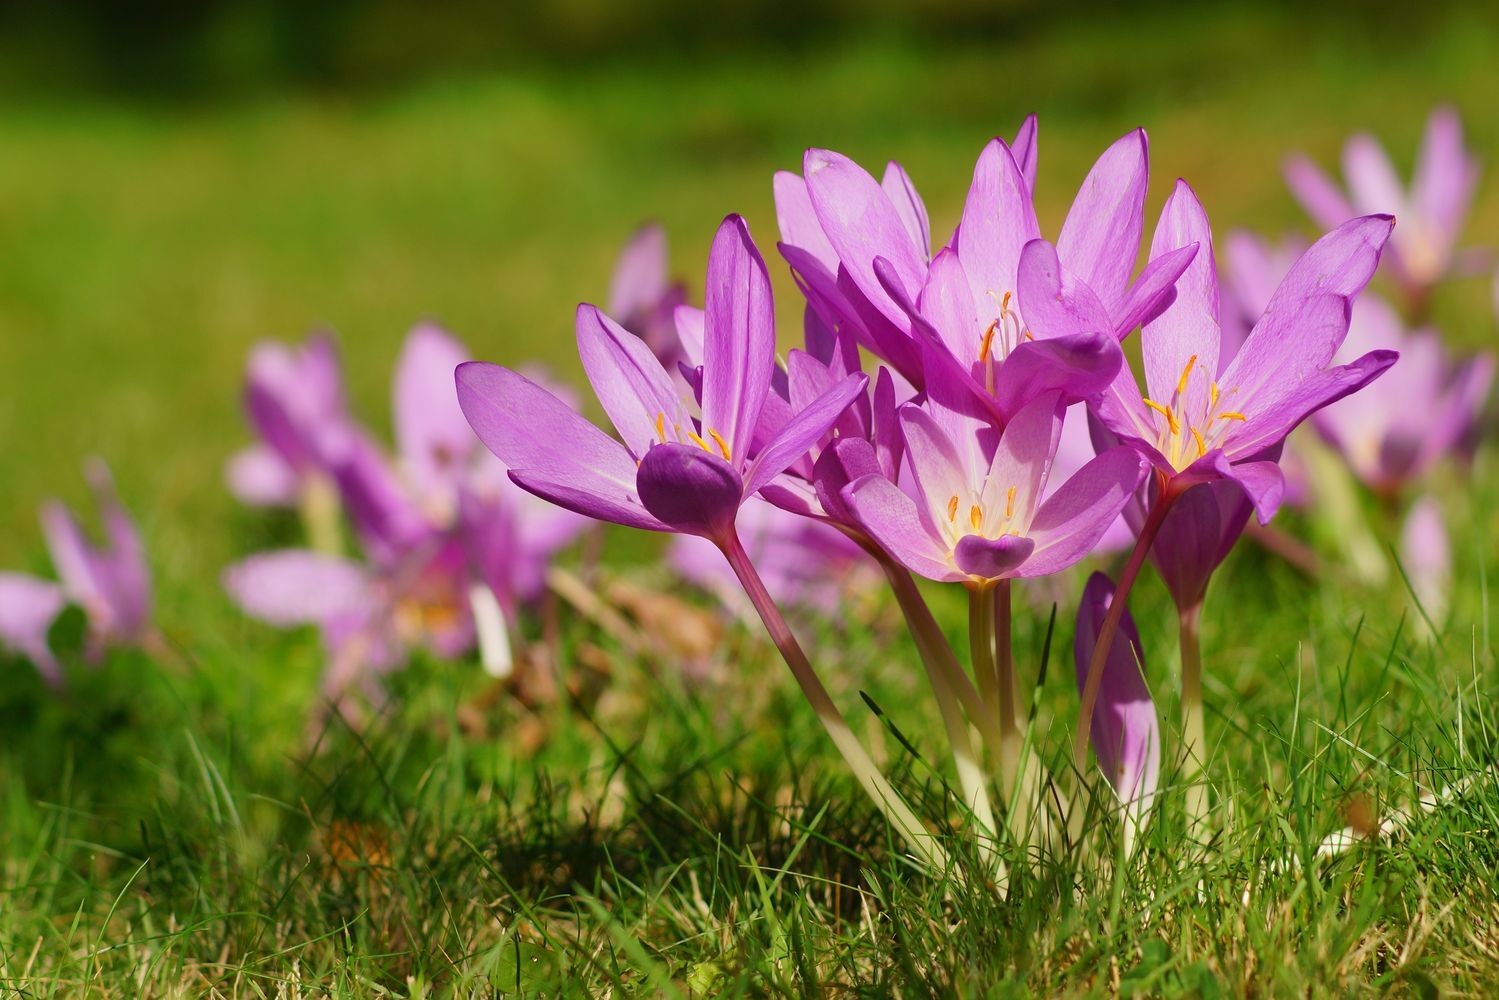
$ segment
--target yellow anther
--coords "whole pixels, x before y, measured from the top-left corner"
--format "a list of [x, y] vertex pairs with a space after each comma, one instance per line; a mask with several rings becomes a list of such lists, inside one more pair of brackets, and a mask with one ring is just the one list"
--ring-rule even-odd
[[714, 450], [703, 438], [694, 432], [688, 431], [687, 435], [689, 439], [707, 453], [712, 454]]
[[1026, 341], [1032, 341], [1035, 339], [1032, 333], [1028, 329], [1022, 330], [1022, 339]]
[[983, 518], [983, 513], [981, 509], [978, 505], [971, 505], [969, 513], [969, 520], [971, 525], [974, 530], [978, 530], [982, 524]]
[[988, 358], [990, 350], [997, 329], [998, 319], [988, 325], [982, 337], [977, 360], [984, 361]]
[[1193, 369], [1197, 360], [1198, 356], [1194, 354], [1189, 357], [1189, 359], [1185, 366], [1176, 389], [1176, 393], [1178, 396], [1185, 392], [1189, 376]]
[[1147, 398], [1142, 400], [1146, 406], [1162, 414], [1167, 419], [1171, 435], [1177, 435], [1180, 431], [1180, 427], [1175, 415], [1170, 409], [1163, 405]]
[[1220, 389], [1215, 380], [1210, 383], [1210, 396], [1209, 400], [1210, 408], [1216, 407], [1220, 396]]
[[1241, 412], [1235, 411], [1226, 411], [1217, 415], [1217, 419], [1230, 420], [1234, 420], [1242, 422], [1247, 420], [1246, 415]]
[[1003, 295], [1000, 304], [1000, 309], [1001, 315], [1008, 313], [1008, 307], [1012, 297], [1012, 292], [1007, 290]]
[[1017, 492], [1017, 487], [1011, 486], [1007, 491], [1005, 514], [1006, 519], [1012, 518], [1014, 515], [1015, 500]]
[[725, 461], [731, 460], [730, 450], [724, 438], [715, 430], [710, 428], [708, 431], [709, 435], [718, 447]]
[[1205, 456], [1207, 449], [1204, 440], [1200, 432], [1194, 426], [1190, 430], [1195, 441], [1199, 458]]
[[666, 415], [662, 412], [657, 415], [655, 426], [657, 435], [663, 443], [666, 443], [665, 423]]
[[950, 522], [955, 522], [957, 510], [959, 505], [959, 498], [955, 495], [949, 498], [947, 506], [948, 517]]

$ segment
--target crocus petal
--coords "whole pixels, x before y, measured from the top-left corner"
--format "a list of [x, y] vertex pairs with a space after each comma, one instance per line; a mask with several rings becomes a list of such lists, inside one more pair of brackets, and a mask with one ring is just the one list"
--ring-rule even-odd
[[150, 623], [151, 587], [144, 545], [134, 522], [119, 500], [110, 471], [102, 459], [94, 458], [87, 463], [85, 470], [103, 526], [108, 549], [104, 556], [113, 621], [111, 625], [121, 639], [138, 640]]
[[1091, 288], [1063, 268], [1059, 261], [1057, 248], [1043, 239], [1035, 239], [1026, 244], [1020, 258], [1018, 280], [1019, 306], [1028, 327], [1036, 340], [1076, 333], [1112, 333], [1114, 326], [1103, 303]]
[[910, 178], [902, 167], [894, 161], [889, 161], [881, 181], [881, 186], [924, 258], [931, 258], [930, 223], [925, 205]]
[[1414, 595], [1428, 618], [1439, 627], [1447, 617], [1451, 578], [1451, 550], [1449, 538], [1440, 504], [1432, 496], [1424, 496], [1413, 505], [1402, 528], [1400, 549], [1402, 567]]
[[1017, 131], [1014, 140], [1010, 146], [1013, 157], [1023, 176], [1028, 190], [1034, 190], [1036, 181], [1038, 161], [1038, 127], [1037, 116], [1033, 113], [1026, 117]]
[[453, 479], [476, 448], [477, 441], [457, 402], [453, 373], [459, 365], [470, 359], [469, 353], [452, 335], [434, 325], [421, 325], [409, 332], [396, 365], [392, 413], [398, 454], [409, 479], [424, 493], [437, 489], [454, 490]]
[[1286, 485], [1285, 477], [1278, 463], [1273, 461], [1252, 461], [1235, 463], [1229, 469], [1230, 477], [1242, 490], [1253, 505], [1256, 516], [1261, 524], [1268, 524], [1278, 510], [1284, 498]]
[[1218, 371], [1219, 325], [1219, 293], [1211, 231], [1207, 215], [1190, 186], [1180, 179], [1164, 206], [1152, 241], [1151, 257], [1194, 243], [1198, 248], [1192, 262], [1176, 283], [1176, 297], [1172, 305], [1142, 330], [1142, 352], [1147, 385], [1152, 399], [1170, 401], [1181, 382], [1189, 414], [1203, 410], [1209, 384]]
[[638, 477], [638, 489], [642, 505], [668, 529], [700, 535], [721, 542], [729, 537], [739, 507], [746, 493], [745, 485], [738, 472], [721, 458], [694, 446], [672, 443], [653, 447], [641, 462]]
[[1120, 345], [1110, 333], [1078, 333], [1020, 343], [995, 371], [993, 395], [1003, 418], [1007, 421], [1032, 400], [1048, 392], [1058, 391], [1065, 405], [1094, 397], [1108, 388], [1122, 370], [1128, 372]]
[[109, 614], [108, 583], [102, 560], [89, 541], [83, 529], [71, 511], [58, 501], [50, 501], [43, 505], [40, 516], [45, 540], [55, 569], [69, 599], [93, 615]]
[[[977, 161], [955, 242], [957, 253], [971, 285], [975, 314], [985, 325], [999, 314], [999, 302], [993, 297], [1017, 290], [1017, 275], [1023, 248], [1040, 235], [1028, 186], [1008, 146], [1001, 139], [994, 139], [984, 148]], [[1029, 314], [1023, 313], [1027, 321], [1031, 322]]]
[[838, 255], [825, 234], [812, 204], [806, 181], [799, 175], [786, 171], [778, 171], [773, 178], [773, 193], [781, 244], [798, 249], [807, 256], [807, 260], [817, 262], [830, 274], [835, 274], [839, 264]]
[[60, 668], [48, 645], [47, 638], [51, 625], [66, 605], [66, 598], [61, 587], [47, 581], [18, 573], [0, 572], [0, 643], [29, 658], [47, 680], [54, 683], [60, 679]]
[[636, 231], [621, 252], [611, 278], [607, 310], [612, 316], [625, 317], [642, 314], [653, 309], [666, 293], [669, 285], [667, 240], [664, 229], [658, 224], [648, 224]]
[[313, 441], [314, 434], [329, 422], [343, 419], [345, 415], [341, 368], [332, 338], [325, 335], [309, 337], [305, 346], [299, 349], [275, 342], [262, 342], [252, 350], [248, 364], [245, 398], [247, 414], [262, 440], [279, 453], [291, 465], [301, 471], [317, 466], [318, 458]]
[[898, 416], [906, 448], [906, 468], [912, 476], [924, 507], [930, 513], [945, 508], [952, 496], [966, 496], [988, 470], [978, 465], [981, 449], [971, 433], [964, 433], [962, 440], [954, 440], [950, 431], [952, 427], [926, 408], [909, 403], [900, 408]]
[[243, 503], [252, 506], [280, 507], [294, 505], [297, 500], [298, 479], [295, 472], [274, 450], [263, 444], [256, 444], [243, 449], [232, 456], [226, 468], [226, 482], [232, 494]]
[[1111, 308], [1115, 336], [1122, 341], [1135, 327], [1152, 322], [1170, 306], [1176, 297], [1175, 283], [1196, 258], [1198, 246], [1194, 243], [1154, 256], [1126, 291], [1121, 302]]
[[1231, 459], [1238, 460], [1250, 457], [1278, 443], [1311, 413], [1363, 388], [1390, 368], [1398, 358], [1397, 352], [1381, 350], [1370, 352], [1349, 364], [1313, 373], [1283, 393], [1256, 405], [1245, 424], [1227, 439], [1226, 448]]
[[584, 370], [602, 406], [632, 454], [639, 459], [657, 440], [658, 422], [663, 421], [669, 426], [681, 424], [684, 418], [677, 390], [658, 360], [642, 340], [602, 314], [597, 308], [584, 303], [576, 311], [577, 348]]
[[1014, 535], [1006, 535], [992, 539], [968, 533], [959, 539], [953, 551], [953, 558], [957, 568], [969, 576], [985, 580], [996, 580], [1008, 578], [1029, 558], [1036, 544], [1032, 539]]
[[868, 475], [842, 489], [843, 500], [855, 519], [878, 545], [897, 561], [912, 571], [930, 579], [950, 582], [964, 579], [964, 574], [955, 569], [946, 559], [946, 546], [931, 528], [928, 520], [910, 497], [881, 475]]
[[341, 617], [365, 612], [375, 603], [370, 580], [364, 567], [348, 559], [302, 550], [282, 550], [252, 556], [230, 567], [223, 575], [223, 584], [230, 597], [249, 615], [277, 627], [289, 627], [308, 624], [325, 625]]
[[[1004, 429], [987, 470], [981, 502], [987, 510], [1010, 510], [1013, 525], [1023, 533], [1029, 526], [1044, 492], [1061, 430], [1064, 407], [1059, 393], [1052, 392], [1039, 396], [1018, 411]], [[1015, 491], [1013, 502], [1006, 494], [1012, 487]]]
[[[1102, 771], [1132, 820], [1143, 826], [1158, 787], [1161, 751], [1158, 718], [1142, 674], [1143, 650], [1135, 623], [1126, 608], [1104, 664], [1090, 732], [1094, 751]], [[1077, 677], [1080, 691], [1083, 686], [1114, 591], [1113, 583], [1101, 573], [1094, 573], [1086, 585], [1079, 608], [1074, 648]]]
[[[1319, 240], [1297, 260], [1276, 291], [1233, 362], [1224, 370], [1221, 382], [1226, 387], [1237, 387], [1246, 399], [1258, 394], [1266, 384], [1295, 382], [1324, 367], [1332, 360], [1347, 331], [1347, 304], [1338, 305], [1336, 299], [1357, 296], [1373, 275], [1394, 223], [1390, 216], [1368, 216], [1350, 220]], [[1345, 316], [1340, 323], [1335, 314], [1339, 308]]]
[[875, 449], [867, 440], [844, 438], [835, 441], [820, 454], [814, 466], [813, 483], [820, 506], [827, 516], [837, 521], [850, 522], [854, 520], [841, 495], [846, 486], [867, 476], [879, 476], [883, 474]]
[[377, 560], [394, 559], [400, 552], [433, 531], [429, 520], [404, 486], [397, 472], [386, 456], [368, 435], [349, 427], [334, 427], [327, 431], [320, 446], [325, 454], [330, 473], [362, 543]]
[[871, 175], [845, 156], [827, 150], [809, 149], [804, 158], [804, 174], [812, 203], [823, 230], [853, 282], [867, 300], [889, 320], [899, 325], [905, 320], [902, 313], [886, 295], [873, 271], [874, 258], [881, 255], [892, 262], [908, 295], [914, 295], [924, 279], [926, 259], [885, 192]]
[[694, 368], [699, 368], [703, 365], [705, 317], [703, 310], [685, 304], [676, 307], [673, 312], [673, 320], [678, 338], [681, 345], [686, 364]]
[[741, 464], [751, 447], [753, 434], [772, 379], [775, 349], [775, 325], [770, 283], [767, 269], [743, 219], [732, 214], [721, 223], [710, 250], [705, 305], [706, 318], [703, 369], [702, 412], [705, 430], [719, 433]]
[[1411, 192], [1412, 207], [1433, 231], [1429, 235], [1441, 242], [1443, 250], [1450, 250], [1469, 208], [1477, 177], [1477, 166], [1465, 150], [1461, 122], [1454, 108], [1442, 107], [1434, 110], [1429, 117], [1416, 163]]
[[1284, 177], [1293, 195], [1317, 225], [1325, 229], [1334, 229], [1355, 216], [1356, 212], [1345, 196], [1327, 174], [1307, 157], [1296, 155], [1287, 160], [1284, 167]]
[[626, 449], [587, 421], [550, 392], [520, 374], [497, 365], [469, 362], [459, 367], [456, 376], [458, 398], [466, 418], [484, 444], [509, 468], [526, 470], [528, 478], [611, 499], [613, 503], [628, 504], [635, 499], [636, 464]]
[[1138, 129], [1117, 140], [1093, 165], [1069, 211], [1057, 241], [1057, 250], [1071, 271], [1083, 279], [1105, 303], [1121, 301], [1137, 256], [1144, 225], [1144, 204], [1148, 180], [1148, 144], [1144, 129]]
[[547, 471], [510, 470], [509, 478], [523, 490], [560, 507], [589, 518], [644, 530], [663, 531], [674, 530], [649, 513], [636, 494], [636, 485], [632, 483], [627, 492], [617, 489], [611, 492], [598, 491], [590, 485], [581, 485], [576, 479], [561, 481], [548, 478]]
[[[915, 309], [937, 334], [949, 353], [965, 367], [977, 357], [981, 327], [974, 305], [977, 300], [957, 252], [949, 248], [943, 248], [932, 261], [927, 280], [915, 302]], [[888, 290], [897, 279], [892, 275], [885, 281]], [[989, 302], [990, 307], [982, 315], [987, 316], [994, 310]], [[883, 267], [879, 273], [886, 276]]]
[[844, 379], [795, 415], [755, 459], [748, 469], [745, 491], [749, 495], [756, 492], [807, 453], [814, 444], [825, 435], [844, 412], [864, 391], [869, 379], [862, 373], [856, 373]]
[[1035, 550], [1019, 574], [1026, 577], [1044, 576], [1065, 569], [1087, 556], [1123, 510], [1139, 484], [1145, 468], [1139, 457], [1131, 448], [1117, 447], [1098, 455], [1051, 495], [1038, 509], [1030, 526], [1029, 535], [1036, 543]]
[[1383, 213], [1393, 215], [1403, 212], [1405, 205], [1404, 191], [1399, 177], [1382, 145], [1370, 135], [1361, 133], [1350, 138], [1344, 149], [1343, 168], [1353, 202], [1362, 213]]

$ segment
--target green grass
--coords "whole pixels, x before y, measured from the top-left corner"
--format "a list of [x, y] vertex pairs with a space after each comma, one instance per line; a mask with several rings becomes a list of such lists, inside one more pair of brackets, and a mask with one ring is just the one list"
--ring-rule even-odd
[[[1499, 487], [1488, 451], [1470, 479], [1440, 479], [1458, 537], [1453, 617], [1436, 642], [1421, 637], [1398, 577], [1374, 586], [1336, 570], [1336, 527], [1287, 519], [1285, 530], [1315, 539], [1333, 567], [1313, 581], [1248, 545], [1225, 567], [1209, 599], [1204, 639], [1215, 811], [1208, 844], [1185, 837], [1182, 789], [1169, 783], [1135, 866], [1113, 865], [1113, 822], [1015, 882], [1010, 896], [909, 870], [759, 635], [729, 627], [702, 676], [687, 677], [674, 657], [640, 655], [563, 607], [554, 655], [575, 691], [529, 704], [487, 683], [476, 664], [419, 661], [393, 679], [391, 703], [366, 727], [318, 720], [316, 637], [276, 634], [233, 613], [215, 581], [234, 557], [297, 537], [292, 524], [238, 510], [221, 487], [222, 460], [246, 437], [237, 409], [243, 354], [256, 338], [338, 329], [358, 410], [383, 427], [390, 365], [407, 326], [435, 315], [490, 360], [546, 359], [571, 374], [571, 305], [604, 294], [613, 253], [641, 218], [661, 218], [694, 282], [716, 220], [741, 210], [768, 252], [775, 231], [768, 178], [814, 144], [907, 163], [943, 232], [954, 221], [979, 146], [1032, 109], [1042, 113], [1042, 222], [1054, 226], [1093, 154], [1128, 127], [1151, 129], [1156, 205], [1174, 176], [1190, 177], [1218, 224], [1276, 231], [1299, 224], [1276, 171], [1283, 153], [1301, 147], [1330, 162], [1347, 130], [1367, 126], [1408, 150], [1434, 100], [1456, 101], [1488, 161], [1499, 142], [1487, 95], [1499, 89], [1495, 25], [1461, 14], [1373, 30], [1348, 22], [1208, 12], [1189, 21], [1098, 19], [1001, 49], [928, 51], [872, 39], [803, 58], [750, 53], [644, 66], [621, 61], [566, 75], [456, 80], [380, 97], [290, 96], [213, 109], [90, 102], [6, 106], [0, 118], [0, 566], [46, 569], [34, 509], [46, 494], [81, 499], [77, 462], [91, 452], [108, 457], [147, 535], [170, 656], [118, 653], [98, 670], [78, 665], [63, 696], [45, 691], [26, 664], [0, 659], [0, 987], [32, 996], [614, 994], [1196, 994], [1492, 993], [1499, 984], [1499, 782], [1480, 777], [1462, 799], [1416, 821], [1407, 838], [1310, 865], [1310, 849], [1365, 801], [1380, 815], [1491, 765], [1498, 719], [1486, 583]], [[803, 637], [840, 703], [929, 817], [955, 817], [937, 718], [889, 602], [872, 596], [839, 621], [802, 620]], [[1174, 639], [1163, 589], [1150, 578], [1133, 604], [1167, 730], [1174, 721]], [[1037, 738], [1059, 770], [1075, 706], [1069, 656], [1053, 656], [1037, 715]], [[1476, 346], [1494, 337], [1484, 287], [1457, 285], [1440, 314], [1453, 339]], [[631, 535], [609, 534], [605, 564], [663, 589], [672, 585]], [[1035, 675], [1047, 620], [1044, 607], [1019, 616], [1020, 669]], [[1499, 243], [1499, 185], [1483, 188], [1472, 232]], [[863, 690], [922, 754], [913, 759], [860, 702]], [[938, 616], [960, 637], [961, 603], [933, 589]], [[781, 318], [796, 329], [790, 282], [777, 273]], [[1069, 650], [1071, 607], [1062, 607], [1055, 649]]]

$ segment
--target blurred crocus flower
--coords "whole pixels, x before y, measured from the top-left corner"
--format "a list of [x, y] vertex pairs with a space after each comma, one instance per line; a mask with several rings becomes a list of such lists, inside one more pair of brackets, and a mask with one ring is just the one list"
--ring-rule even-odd
[[999, 435], [987, 420], [936, 406], [904, 405], [899, 414], [910, 476], [906, 489], [873, 472], [844, 487], [842, 497], [867, 532], [890, 555], [915, 573], [940, 581], [984, 583], [1004, 579], [1041, 576], [1060, 571], [1084, 558], [1116, 519], [1139, 482], [1143, 469], [1137, 454], [1118, 446], [1092, 459], [1044, 501], [1061, 426], [1061, 396], [1053, 391], [1026, 404]]
[[1315, 243], [1286, 274], [1240, 350], [1225, 363], [1217, 277], [1208, 218], [1190, 187], [1180, 180], [1163, 209], [1151, 255], [1194, 244], [1201, 249], [1177, 284], [1175, 302], [1141, 331], [1148, 398], [1126, 368], [1097, 403], [1097, 417], [1116, 437], [1140, 450], [1175, 493], [1199, 482], [1230, 478], [1248, 494], [1262, 523], [1269, 522], [1284, 497], [1284, 478], [1276, 462], [1268, 457], [1297, 425], [1317, 410], [1364, 387], [1396, 361], [1395, 352], [1376, 349], [1340, 367], [1330, 365], [1347, 332], [1351, 300], [1371, 278], [1394, 221], [1387, 216], [1371, 216], [1347, 222]]
[[1365, 351], [1384, 349], [1398, 351], [1400, 360], [1385, 377], [1379, 392], [1354, 394], [1315, 415], [1313, 425], [1341, 453], [1356, 476], [1374, 491], [1393, 495], [1420, 478], [1443, 456], [1453, 453], [1471, 436], [1489, 393], [1495, 370], [1495, 357], [1487, 352], [1462, 363], [1451, 359], [1436, 331], [1428, 329], [1408, 331], [1394, 310], [1382, 300], [1367, 293], [1355, 303], [1348, 336], [1338, 353], [1342, 361]]
[[1452, 558], [1450, 541], [1441, 505], [1433, 496], [1423, 496], [1411, 507], [1402, 530], [1400, 542], [1401, 563], [1412, 592], [1421, 609], [1423, 626], [1427, 620], [1439, 630], [1446, 621], [1450, 598]]
[[1383, 146], [1371, 135], [1362, 132], [1350, 138], [1343, 149], [1343, 171], [1347, 186], [1346, 193], [1307, 157], [1298, 155], [1288, 160], [1284, 171], [1291, 190], [1317, 225], [1331, 229], [1358, 215], [1393, 214], [1400, 223], [1390, 242], [1390, 271], [1417, 308], [1424, 303], [1431, 287], [1460, 267], [1457, 244], [1468, 215], [1479, 174], [1477, 159], [1465, 147], [1460, 119], [1452, 108], [1438, 108], [1429, 116], [1409, 189], [1403, 184]]
[[[737, 524], [741, 540], [750, 559], [760, 566], [767, 588], [778, 604], [834, 614], [850, 591], [871, 587], [879, 578], [862, 550], [847, 536], [819, 521], [789, 512], [755, 498], [742, 507]], [[667, 556], [673, 568], [686, 579], [710, 592], [746, 621], [759, 621], [728, 563], [713, 544], [697, 536], [680, 535], [673, 539]]]
[[328, 428], [348, 422], [341, 368], [332, 338], [318, 333], [300, 347], [269, 341], [259, 344], [252, 350], [247, 368], [244, 401], [246, 414], [259, 440], [232, 457], [226, 473], [230, 489], [242, 502], [257, 506], [294, 506], [306, 501], [308, 492], [326, 485], [325, 468], [318, 441]]
[[[1159, 725], [1156, 710], [1142, 674], [1144, 659], [1138, 631], [1127, 608], [1118, 627], [1124, 642], [1114, 641], [1104, 664], [1098, 698], [1094, 706], [1091, 737], [1095, 755], [1104, 774], [1121, 803], [1127, 849], [1148, 822], [1153, 800], [1158, 789], [1161, 755]], [[1105, 617], [1114, 596], [1114, 586], [1107, 576], [1095, 572], [1087, 582], [1079, 606], [1074, 643], [1075, 662], [1079, 687], [1083, 686]]]
[[863, 373], [849, 375], [790, 419], [771, 440], [758, 447], [755, 438], [775, 370], [775, 334], [769, 275], [742, 219], [730, 215], [719, 228], [710, 251], [705, 305], [700, 417], [644, 343], [589, 304], [577, 311], [578, 348], [586, 373], [624, 444], [614, 441], [532, 380], [502, 366], [468, 363], [458, 369], [458, 399], [471, 425], [523, 488], [558, 505], [598, 519], [650, 530], [697, 534], [726, 544], [741, 505], [806, 453], [863, 390], [867, 380]]
[[607, 311], [621, 326], [640, 337], [668, 372], [675, 372], [677, 363], [685, 360], [674, 317], [675, 309], [687, 301], [685, 285], [670, 278], [667, 241], [664, 230], [658, 224], [649, 224], [639, 229], [631, 238], [619, 256], [610, 284]]
[[47, 632], [61, 610], [70, 603], [81, 608], [87, 616], [90, 655], [96, 656], [107, 646], [140, 644], [151, 636], [151, 587], [144, 549], [134, 523], [119, 502], [108, 468], [101, 460], [93, 460], [85, 470], [103, 525], [103, 545], [91, 540], [73, 513], [60, 502], [50, 501], [42, 508], [41, 519], [47, 546], [60, 583], [14, 573], [0, 573], [0, 641], [30, 658], [50, 681], [60, 680], [60, 667], [47, 644]]

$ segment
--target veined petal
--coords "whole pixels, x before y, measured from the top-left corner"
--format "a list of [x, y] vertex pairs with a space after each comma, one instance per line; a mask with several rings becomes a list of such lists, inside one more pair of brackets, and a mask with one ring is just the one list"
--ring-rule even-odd
[[703, 310], [692, 306], [683, 304], [676, 307], [673, 312], [673, 321], [686, 363], [693, 368], [701, 368], [703, 361], [705, 332], [705, 315]]
[[1449, 107], [1439, 107], [1431, 112], [1417, 159], [1410, 200], [1414, 209], [1434, 231], [1429, 235], [1439, 241], [1442, 250], [1449, 251], [1458, 236], [1469, 209], [1478, 174], [1477, 165], [1464, 146], [1461, 122], [1455, 110]]
[[1036, 183], [1038, 160], [1038, 129], [1037, 116], [1033, 113], [1026, 117], [1019, 128], [1011, 145], [1012, 155], [1024, 178], [1028, 190], [1033, 191]]
[[1059, 261], [1057, 248], [1044, 240], [1035, 239], [1025, 245], [1019, 262], [1018, 289], [1020, 309], [1031, 334], [1038, 339], [1081, 333], [1113, 332], [1114, 326], [1103, 303], [1091, 288], [1063, 268]]
[[889, 198], [875, 179], [846, 156], [826, 150], [808, 149], [804, 159], [804, 174], [812, 203], [823, 230], [853, 282], [871, 304], [893, 323], [903, 323], [903, 314], [886, 295], [873, 271], [873, 260], [880, 255], [891, 261], [908, 295], [914, 294], [924, 280], [926, 260]]
[[1069, 211], [1057, 241], [1057, 251], [1072, 272], [1080, 276], [1105, 303], [1121, 301], [1139, 250], [1144, 223], [1144, 204], [1148, 182], [1148, 143], [1144, 129], [1136, 129], [1115, 142], [1104, 152], [1085, 179]]
[[1135, 492], [1145, 468], [1138, 455], [1130, 448], [1121, 446], [1108, 450], [1087, 463], [1040, 506], [1030, 525], [1029, 534], [1037, 547], [1019, 574], [1026, 577], [1044, 576], [1069, 567], [1087, 556], [1118, 517]]
[[930, 224], [926, 207], [909, 176], [899, 164], [892, 160], [888, 163], [881, 181], [881, 186], [909, 233], [914, 243], [926, 260], [931, 258]]
[[1254, 506], [1236, 481], [1224, 480], [1192, 486], [1174, 501], [1151, 547], [1150, 556], [1179, 609], [1195, 606], [1202, 600], [1213, 572], [1226, 556], [1243, 530]]
[[777, 171], [773, 178], [773, 193], [781, 244], [799, 250], [811, 260], [820, 264], [830, 274], [835, 274], [839, 265], [838, 255], [825, 234], [812, 204], [806, 181], [799, 175], [786, 171]]
[[1142, 352], [1148, 390], [1153, 399], [1170, 405], [1180, 388], [1188, 414], [1204, 410], [1209, 386], [1218, 371], [1219, 329], [1219, 292], [1209, 219], [1189, 185], [1179, 180], [1163, 208], [1151, 247], [1152, 258], [1173, 249], [1196, 244], [1198, 249], [1190, 265], [1177, 281], [1175, 302], [1142, 330]]
[[629, 452], [545, 389], [520, 374], [497, 365], [469, 362], [459, 367], [456, 376], [458, 399], [465, 415], [482, 442], [509, 468], [525, 470], [531, 479], [611, 498], [621, 504], [635, 501], [636, 465]]
[[1059, 392], [1065, 404], [1092, 398], [1105, 391], [1122, 372], [1132, 379], [1133, 375], [1125, 365], [1122, 350], [1112, 335], [1105, 333], [1079, 333], [1020, 343], [995, 371], [993, 395], [1002, 416], [1008, 421], [1025, 405], [1042, 394], [1053, 391]]
[[1282, 441], [1294, 428], [1313, 412], [1363, 388], [1394, 364], [1399, 355], [1394, 350], [1371, 351], [1352, 363], [1316, 372], [1292, 386], [1284, 393], [1257, 403], [1244, 425], [1226, 438], [1225, 449], [1231, 461], [1250, 458]]
[[1039, 396], [1019, 410], [1004, 428], [988, 469], [980, 502], [987, 512], [1006, 510], [1014, 531], [1025, 535], [1044, 493], [1060, 435], [1064, 410], [1060, 393], [1051, 392]]
[[975, 314], [985, 325], [999, 315], [1000, 302], [1006, 293], [1017, 291], [1017, 276], [1023, 247], [1040, 234], [1032, 203], [1030, 190], [1008, 146], [999, 138], [986, 145], [978, 159], [955, 240], [955, 248], [971, 287]]
[[1152, 257], [1135, 281], [1128, 287], [1121, 302], [1109, 306], [1116, 338], [1122, 340], [1136, 327], [1152, 322], [1174, 303], [1177, 294], [1175, 283], [1196, 258], [1199, 247], [1194, 243]]
[[1345, 146], [1343, 157], [1343, 168], [1353, 203], [1363, 214], [1380, 213], [1394, 215], [1402, 213], [1405, 208], [1404, 191], [1399, 177], [1382, 145], [1371, 135], [1361, 133], [1351, 137]]
[[953, 550], [953, 560], [958, 569], [969, 576], [985, 580], [998, 580], [1013, 577], [1030, 556], [1035, 548], [1035, 543], [1032, 539], [1016, 535], [1003, 535], [997, 538], [989, 538], [968, 533], [959, 539]]
[[916, 310], [938, 335], [940, 342], [959, 364], [967, 368], [978, 358], [982, 328], [974, 309], [975, 297], [958, 254], [950, 248], [943, 248], [932, 262], [927, 280], [916, 300]]
[[881, 475], [868, 475], [842, 489], [843, 500], [853, 516], [875, 542], [893, 558], [912, 571], [933, 580], [955, 582], [966, 577], [948, 562], [946, 547], [925, 514], [910, 497]]
[[868, 379], [863, 373], [856, 373], [845, 378], [794, 415], [775, 439], [771, 441], [749, 466], [745, 494], [753, 494], [806, 454], [813, 445], [824, 436], [849, 406], [864, 392]]
[[576, 311], [577, 346], [582, 365], [601, 405], [632, 454], [640, 458], [657, 440], [658, 421], [662, 419], [669, 425], [679, 425], [686, 419], [676, 387], [644, 341], [605, 316], [594, 306], [582, 303]]
[[705, 427], [722, 435], [735, 462], [742, 467], [752, 445], [752, 437], [773, 376], [775, 349], [775, 319], [768, 271], [743, 219], [733, 214], [721, 223], [710, 250], [705, 305], [706, 320], [703, 367], [702, 414]]
[[[644, 507], [633, 482], [628, 489], [609, 489], [610, 484], [583, 482], [577, 479], [562, 480], [549, 478], [548, 470], [510, 470], [509, 477], [517, 486], [533, 495], [572, 512], [594, 519], [645, 530], [668, 531], [676, 529], [663, 523]], [[656, 448], [671, 447], [659, 444]]]

